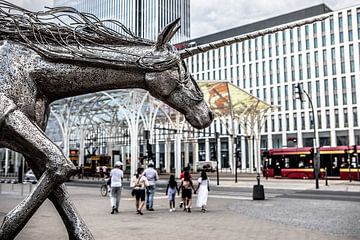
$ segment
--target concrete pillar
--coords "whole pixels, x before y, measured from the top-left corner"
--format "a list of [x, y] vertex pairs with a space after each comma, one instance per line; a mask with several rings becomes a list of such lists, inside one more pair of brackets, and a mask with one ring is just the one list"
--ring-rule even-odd
[[235, 167], [234, 148], [235, 150], [234, 145], [234, 138], [231, 136], [229, 136], [228, 139], [228, 152], [229, 162], [231, 169], [232, 173], [235, 174]]
[[6, 148], [5, 151], [5, 176], [7, 176], [9, 163], [10, 152], [9, 152], [10, 150]]
[[80, 136], [79, 143], [80, 147], [79, 148], [79, 166], [82, 165], [84, 166], [85, 151], [84, 138], [85, 134], [84, 132], [84, 128], [82, 125], [80, 128], [80, 134], [79, 138]]
[[210, 149], [209, 138], [206, 138], [205, 141], [205, 159], [206, 161], [210, 161]]
[[246, 142], [244, 137], [242, 137], [241, 140], [241, 170], [245, 171], [246, 169]]
[[217, 141], [216, 145], [217, 143], [217, 149], [216, 147], [217, 151], [217, 154], [218, 166], [217, 166], [220, 171], [222, 167], [221, 166], [221, 139], [222, 138], [218, 137]]
[[192, 145], [193, 157], [193, 171], [196, 171], [196, 167], [199, 161], [199, 155], [198, 144], [198, 140], [196, 139], [192, 141]]
[[181, 168], [181, 132], [178, 131], [176, 135], [175, 142], [175, 147], [174, 151], [175, 155], [175, 176], [180, 176]]
[[135, 127], [132, 127], [130, 130], [130, 135], [131, 141], [130, 139], [131, 157], [131, 168], [130, 170], [131, 176], [135, 174], [138, 166], [138, 139], [137, 132]]
[[184, 142], [184, 166], [188, 166], [189, 162], [189, 142]]
[[155, 152], [156, 166], [155, 165], [156, 169], [160, 169], [160, 145], [159, 141], [156, 141], [155, 144]]
[[[165, 160], [164, 158], [165, 168], [167, 173], [170, 173], [170, 167], [171, 151], [171, 139], [169, 138], [167, 138], [165, 142]], [[177, 175], [176, 177], [178, 177]]]

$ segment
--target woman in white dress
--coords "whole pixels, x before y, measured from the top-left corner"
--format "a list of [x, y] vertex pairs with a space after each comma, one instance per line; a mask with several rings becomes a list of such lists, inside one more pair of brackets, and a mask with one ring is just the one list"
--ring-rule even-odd
[[210, 190], [209, 183], [210, 183], [206, 173], [205, 170], [202, 170], [200, 178], [198, 180], [198, 186], [196, 190], [195, 189], [195, 193], [198, 192], [197, 200], [196, 205], [197, 207], [201, 207], [201, 210], [204, 214], [206, 211], [206, 207], [207, 203], [208, 193]]

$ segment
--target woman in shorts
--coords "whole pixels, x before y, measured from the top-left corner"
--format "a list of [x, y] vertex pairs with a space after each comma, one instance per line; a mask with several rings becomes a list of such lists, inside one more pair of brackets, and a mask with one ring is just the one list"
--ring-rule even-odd
[[133, 187], [134, 194], [136, 199], [136, 204], [137, 214], [143, 215], [142, 209], [143, 209], [145, 202], [145, 190], [148, 185], [149, 187], [149, 183], [146, 177], [142, 175], [142, 174], [144, 170], [143, 168], [138, 168], [137, 170], [137, 174], [132, 177], [131, 184], [130, 186]]

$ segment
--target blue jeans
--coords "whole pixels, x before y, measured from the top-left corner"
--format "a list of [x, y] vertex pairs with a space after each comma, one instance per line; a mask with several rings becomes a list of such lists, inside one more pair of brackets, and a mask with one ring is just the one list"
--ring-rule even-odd
[[155, 191], [155, 186], [153, 185], [149, 185], [151, 186], [148, 186], [146, 191], [147, 195], [146, 202], [146, 209], [152, 209], [153, 207], [153, 202]]

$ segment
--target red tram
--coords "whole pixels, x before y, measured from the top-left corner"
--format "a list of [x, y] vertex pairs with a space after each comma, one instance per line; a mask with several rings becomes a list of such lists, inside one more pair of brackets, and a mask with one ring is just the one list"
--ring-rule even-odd
[[[302, 148], [284, 148], [272, 149], [263, 152], [263, 172], [264, 176], [273, 177], [300, 178], [314, 178], [314, 164], [313, 159], [314, 149], [311, 147], [304, 147]], [[359, 166], [358, 153], [360, 150], [360, 146], [340, 146], [336, 147], [320, 147], [320, 177], [323, 178], [327, 173], [327, 176], [343, 179], [348, 179], [359, 180]]]

